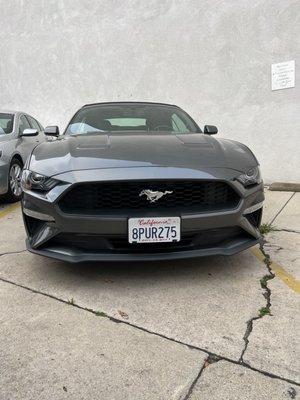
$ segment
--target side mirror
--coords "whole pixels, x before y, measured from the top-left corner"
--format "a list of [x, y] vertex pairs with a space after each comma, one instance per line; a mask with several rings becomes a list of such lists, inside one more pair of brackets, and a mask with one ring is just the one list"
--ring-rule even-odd
[[47, 126], [44, 131], [44, 134], [46, 135], [53, 136], [57, 136], [55, 137], [59, 136], [59, 130], [58, 126]]
[[39, 133], [37, 129], [30, 129], [28, 128], [24, 130], [23, 133], [20, 134], [21, 137], [28, 137], [37, 136]]
[[210, 125], [205, 125], [204, 128], [204, 133], [210, 135], [217, 134], [218, 130], [216, 126]]

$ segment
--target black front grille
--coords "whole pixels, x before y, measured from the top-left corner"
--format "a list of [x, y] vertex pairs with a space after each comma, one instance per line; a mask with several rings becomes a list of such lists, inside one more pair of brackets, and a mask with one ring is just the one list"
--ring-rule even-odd
[[[59, 206], [63, 212], [67, 213], [90, 214], [112, 211], [116, 211], [125, 212], [130, 210], [139, 212], [143, 211], [147, 212], [153, 210], [166, 211], [171, 209], [180, 211], [195, 212], [215, 211], [235, 208], [239, 202], [239, 197], [232, 187], [224, 182], [216, 181], [195, 181], [175, 180], [171, 181], [123, 181], [87, 183], [77, 185], [70, 189], [60, 201]], [[150, 202], [145, 195], [140, 195], [144, 189], [149, 189], [153, 191], [169, 192], [155, 202]]]

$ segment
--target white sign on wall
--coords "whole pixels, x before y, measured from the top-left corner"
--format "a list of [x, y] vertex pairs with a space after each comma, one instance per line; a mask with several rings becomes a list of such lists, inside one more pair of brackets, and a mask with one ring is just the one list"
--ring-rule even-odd
[[272, 77], [272, 90], [276, 90], [290, 88], [295, 87], [295, 62], [296, 61], [293, 60], [289, 61], [279, 63], [273, 64], [272, 65], [271, 71]]

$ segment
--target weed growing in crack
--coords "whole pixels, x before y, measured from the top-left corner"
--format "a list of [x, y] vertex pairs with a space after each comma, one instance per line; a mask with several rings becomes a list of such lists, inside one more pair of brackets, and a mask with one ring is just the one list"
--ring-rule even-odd
[[271, 260], [269, 254], [267, 254], [264, 250], [263, 246], [261, 246], [260, 249], [261, 251], [264, 255], [264, 263], [266, 266], [270, 274], [266, 274], [260, 281], [261, 286], [264, 291], [264, 296], [267, 301], [267, 302], [266, 306], [261, 308], [259, 311], [259, 315], [260, 317], [264, 317], [266, 315], [271, 315], [270, 306], [271, 308], [271, 299], [270, 301], [271, 295], [271, 291], [268, 287], [268, 281], [274, 278], [275, 276], [271, 270], [270, 266], [271, 264]]
[[207, 361], [211, 364], [215, 363], [219, 361], [220, 361], [220, 357], [218, 355], [214, 354], [210, 354], [208, 358], [207, 357]]
[[75, 302], [73, 298], [72, 298], [68, 300], [68, 303], [71, 305], [75, 305]]
[[260, 281], [261, 286], [263, 289], [267, 289], [267, 284], [268, 280], [273, 279], [274, 275], [270, 274], [268, 274], [264, 276]]
[[100, 311], [96, 311], [93, 313], [97, 316], [103, 317], [107, 317], [109, 316], [105, 313]]
[[260, 230], [259, 228], [261, 234], [264, 235], [265, 235], [271, 232], [276, 230], [276, 229], [272, 224], [268, 223], [263, 223], [262, 225], [261, 223]]
[[292, 387], [290, 387], [287, 393], [288, 393], [288, 394], [291, 399], [295, 399], [297, 395], [297, 394], [296, 390]]
[[269, 268], [271, 264], [270, 256], [267, 254], [265, 254], [265, 256], [264, 260], [263, 260], [267, 267]]
[[259, 311], [259, 316], [262, 317], [266, 315], [271, 315], [270, 308], [269, 306], [265, 306], [267, 307], [262, 307]]
[[243, 338], [245, 345], [239, 360], [240, 363], [244, 363], [243, 358], [248, 346], [249, 342], [249, 338], [253, 329], [253, 322], [259, 319], [264, 317], [266, 315], [271, 315], [271, 291], [268, 286], [268, 281], [274, 278], [275, 276], [272, 271], [270, 265], [271, 267], [271, 260], [269, 254], [266, 253], [263, 247], [264, 243], [263, 240], [260, 244], [260, 250], [264, 256], [264, 260], [263, 261], [269, 273], [263, 276], [260, 280], [261, 287], [263, 290], [263, 295], [266, 300], [266, 306], [262, 307], [258, 312], [258, 316], [256, 316], [247, 321], [247, 326], [246, 331]]

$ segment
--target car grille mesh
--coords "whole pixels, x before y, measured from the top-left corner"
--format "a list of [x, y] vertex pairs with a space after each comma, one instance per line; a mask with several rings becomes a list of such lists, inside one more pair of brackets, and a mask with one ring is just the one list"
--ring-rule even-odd
[[[176, 209], [182, 212], [197, 212], [214, 211], [235, 208], [239, 202], [239, 197], [232, 187], [224, 182], [216, 181], [203, 181], [197, 180], [188, 181], [180, 180], [164, 181], [158, 180], [156, 181], [127, 181], [101, 182], [77, 184], [66, 193], [60, 201], [59, 206], [62, 211], [66, 213], [85, 214], [92, 214], [110, 211], [117, 212], [136, 211], [136, 212], [153, 210], [166, 211], [172, 209]], [[156, 201], [152, 203], [148, 201], [146, 195], [140, 196], [140, 193], [146, 189], [164, 192], [168, 191], [173, 193], [167, 194]]]

